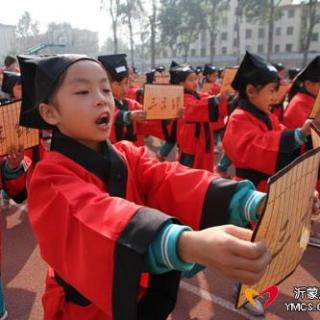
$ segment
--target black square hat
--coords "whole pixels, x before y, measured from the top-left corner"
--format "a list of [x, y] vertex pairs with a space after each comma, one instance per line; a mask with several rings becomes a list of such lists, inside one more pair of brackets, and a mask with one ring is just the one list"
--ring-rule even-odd
[[106, 55], [98, 56], [98, 60], [99, 60], [110, 75], [113, 81], [120, 81], [126, 77], [128, 76], [129, 72], [126, 59], [126, 54], [115, 54], [113, 55]]
[[47, 102], [54, 92], [58, 84], [61, 77], [68, 68], [73, 64], [81, 60], [90, 60], [97, 62], [97, 61], [84, 55], [68, 54], [59, 55], [45, 56], [44, 57], [25, 55], [18, 56], [21, 73], [22, 91], [22, 102], [20, 116], [20, 125], [27, 127], [43, 129], [53, 128], [52, 126], [45, 122], [40, 115], [38, 108], [39, 104], [43, 102]]
[[176, 67], [170, 69], [170, 83], [173, 84], [179, 84], [180, 82], [184, 82], [189, 75], [193, 73], [195, 73], [195, 71], [191, 66], [187, 65], [180, 65]]
[[181, 65], [177, 62], [173, 60], [172, 61], [170, 65], [170, 70], [176, 67], [180, 66]]
[[237, 91], [241, 91], [245, 90], [247, 85], [250, 84], [258, 85], [262, 85], [266, 84], [270, 82], [279, 81], [278, 73], [276, 68], [261, 57], [257, 55], [249, 53], [247, 50], [246, 53], [242, 61], [233, 81], [231, 85]]
[[300, 81], [309, 80], [315, 82], [319, 82], [320, 80], [320, 55], [318, 56], [316, 56], [305, 68], [298, 74], [296, 79]]
[[214, 66], [210, 64], [206, 64], [205, 63], [204, 68], [203, 74], [204, 76], [209, 75], [213, 73], [218, 72], [218, 69]]
[[160, 66], [156, 66], [155, 69], [156, 71], [161, 73], [165, 71], [166, 69], [164, 65], [158, 65]]
[[17, 83], [20, 84], [21, 82], [21, 77], [19, 73], [5, 71], [3, 74], [3, 77], [1, 90], [6, 93], [10, 95], [12, 95], [13, 88]]
[[155, 75], [156, 71], [157, 70], [153, 69], [151, 71], [146, 73], [146, 82], [147, 84], [151, 84], [153, 83], [155, 79]]
[[289, 80], [294, 80], [296, 76], [300, 73], [301, 69], [299, 68], [290, 68], [288, 71], [288, 76]]

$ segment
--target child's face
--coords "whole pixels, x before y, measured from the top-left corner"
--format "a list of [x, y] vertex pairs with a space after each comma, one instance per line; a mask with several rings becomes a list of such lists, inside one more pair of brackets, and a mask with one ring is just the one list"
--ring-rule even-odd
[[191, 73], [182, 84], [183, 84], [184, 88], [185, 89], [189, 91], [196, 91], [197, 87], [198, 78], [196, 74], [197, 73]]
[[209, 75], [207, 77], [208, 80], [213, 83], [216, 82], [217, 78], [217, 72], [214, 72]]
[[109, 82], [105, 70], [96, 62], [87, 60], [83, 60], [75, 63], [68, 68], [65, 77], [54, 98], [53, 104], [40, 104], [39, 109], [42, 116], [47, 122], [58, 127], [62, 133], [76, 140], [94, 150], [98, 150], [98, 146], [101, 141], [105, 141], [109, 136], [112, 124], [112, 115], [114, 107], [114, 102]]
[[21, 99], [22, 97], [22, 88], [21, 84], [17, 83], [13, 86], [12, 92], [14, 100], [15, 99]]
[[111, 84], [112, 92], [115, 98], [122, 100], [126, 98], [129, 90], [130, 85], [129, 81], [129, 77], [125, 77], [120, 81], [113, 81]]
[[247, 85], [247, 95], [249, 99], [249, 101], [257, 107], [257, 108], [265, 113], [269, 113], [272, 106], [276, 103], [277, 99], [277, 94], [278, 90], [277, 85], [276, 83], [270, 83], [260, 88], [257, 88], [251, 85]]
[[320, 88], [320, 82], [315, 82], [307, 80], [307, 81], [304, 82], [304, 86], [307, 91], [315, 97], [318, 95]]

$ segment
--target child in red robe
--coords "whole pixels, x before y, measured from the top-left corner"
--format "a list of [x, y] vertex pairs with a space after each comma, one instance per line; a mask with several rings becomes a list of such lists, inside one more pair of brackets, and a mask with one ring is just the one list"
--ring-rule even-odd
[[[251, 231], [233, 226], [220, 226], [226, 223], [246, 225], [249, 219], [256, 220], [263, 204], [265, 195], [254, 190], [252, 183], [245, 181], [239, 183], [229, 180], [217, 179], [208, 171], [192, 170], [177, 163], [162, 163], [149, 158], [145, 149], [136, 147], [130, 142], [124, 141], [111, 145], [108, 140], [112, 125], [114, 101], [106, 72], [99, 62], [86, 56], [74, 55], [62, 55], [41, 58], [28, 56], [19, 57], [22, 74], [22, 87], [23, 97], [20, 121], [22, 126], [53, 129], [52, 149], [37, 165], [31, 177], [28, 187], [28, 207], [30, 220], [40, 247], [41, 255], [50, 267], [43, 301], [46, 320], [130, 320], [165, 320], [174, 307], [178, 288], [181, 271], [190, 271], [198, 264], [218, 269], [228, 276], [249, 284], [254, 283], [261, 278], [270, 259], [264, 243], [252, 243], [248, 241], [252, 235]], [[146, 290], [141, 290], [140, 281], [143, 272], [149, 272], [149, 281]]]

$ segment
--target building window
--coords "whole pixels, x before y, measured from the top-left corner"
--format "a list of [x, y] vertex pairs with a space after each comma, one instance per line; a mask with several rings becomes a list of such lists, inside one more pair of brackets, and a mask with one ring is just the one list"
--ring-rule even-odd
[[318, 41], [319, 37], [319, 34], [317, 33], [312, 33], [311, 37], [311, 41]]
[[264, 46], [262, 45], [258, 45], [258, 50], [257, 48], [258, 52], [259, 53], [263, 53], [264, 51]]
[[279, 36], [281, 35], [281, 27], [277, 27], [276, 30], [276, 35]]
[[234, 47], [238, 46], [239, 40], [238, 42], [238, 38], [234, 38], [233, 45]]
[[206, 30], [202, 30], [201, 35], [201, 45], [202, 47], [206, 47], [207, 39], [207, 34]]
[[288, 16], [289, 18], [293, 18], [295, 15], [295, 9], [293, 8], [289, 8], [288, 11]]
[[222, 41], [226, 41], [228, 36], [227, 32], [222, 32], [221, 35], [221, 39]]
[[191, 49], [191, 56], [196, 56], [196, 49]]
[[223, 47], [221, 48], [221, 52], [224, 56], [224, 54], [227, 54], [227, 47]]
[[265, 36], [265, 29], [263, 28], [259, 28], [258, 35], [259, 39], [266, 37]]
[[294, 28], [292, 27], [287, 27], [287, 35], [293, 35]]
[[206, 48], [201, 48], [201, 56], [204, 57], [206, 56]]
[[292, 52], [292, 44], [286, 44], [285, 49], [286, 47], [286, 52]]
[[280, 51], [280, 46], [281, 45], [277, 44], [275, 46], [275, 53], [279, 53]]
[[250, 29], [246, 29], [246, 34], [245, 32], [246, 38], [247, 39], [251, 39], [252, 37], [252, 30]]

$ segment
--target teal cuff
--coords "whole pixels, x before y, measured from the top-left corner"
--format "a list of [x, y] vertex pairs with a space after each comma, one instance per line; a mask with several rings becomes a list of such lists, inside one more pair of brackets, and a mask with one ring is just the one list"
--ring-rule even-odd
[[199, 264], [195, 264], [193, 268], [189, 271], [183, 271], [181, 275], [182, 277], [189, 278], [193, 277], [193, 276], [204, 269], [205, 269], [205, 267]]
[[221, 159], [219, 161], [218, 166], [217, 164], [218, 169], [222, 172], [226, 172], [228, 168], [232, 163], [231, 161], [225, 153], [223, 153]]
[[124, 111], [123, 114], [123, 122], [128, 125], [132, 124], [131, 123], [130, 115], [130, 111]]
[[161, 229], [156, 236], [156, 237], [149, 247], [146, 258], [147, 272], [159, 274], [172, 270], [185, 271], [191, 271], [194, 267], [194, 263], [185, 262], [179, 258], [177, 251], [177, 243], [182, 232], [192, 230], [191, 227], [178, 225], [171, 222], [167, 222]]
[[229, 208], [230, 215], [228, 223], [235, 225], [243, 227], [248, 225], [249, 222], [257, 222], [259, 218], [258, 219], [257, 212], [258, 208], [261, 203], [265, 198], [266, 194], [255, 190], [253, 183], [247, 180], [244, 180], [239, 182], [235, 193], [231, 201]]
[[167, 157], [174, 147], [175, 145], [175, 143], [170, 142], [166, 142], [162, 144], [159, 151], [160, 155], [164, 157]]
[[299, 146], [304, 144], [308, 142], [307, 137], [305, 137], [300, 128], [296, 128], [298, 129], [295, 129], [294, 134], [296, 144], [297, 142], [297, 147], [299, 147]]
[[20, 165], [15, 169], [11, 169], [8, 167], [8, 163], [6, 159], [4, 166], [3, 167], [3, 174], [5, 179], [14, 179], [20, 176], [21, 175], [25, 172], [23, 164], [21, 162]]

